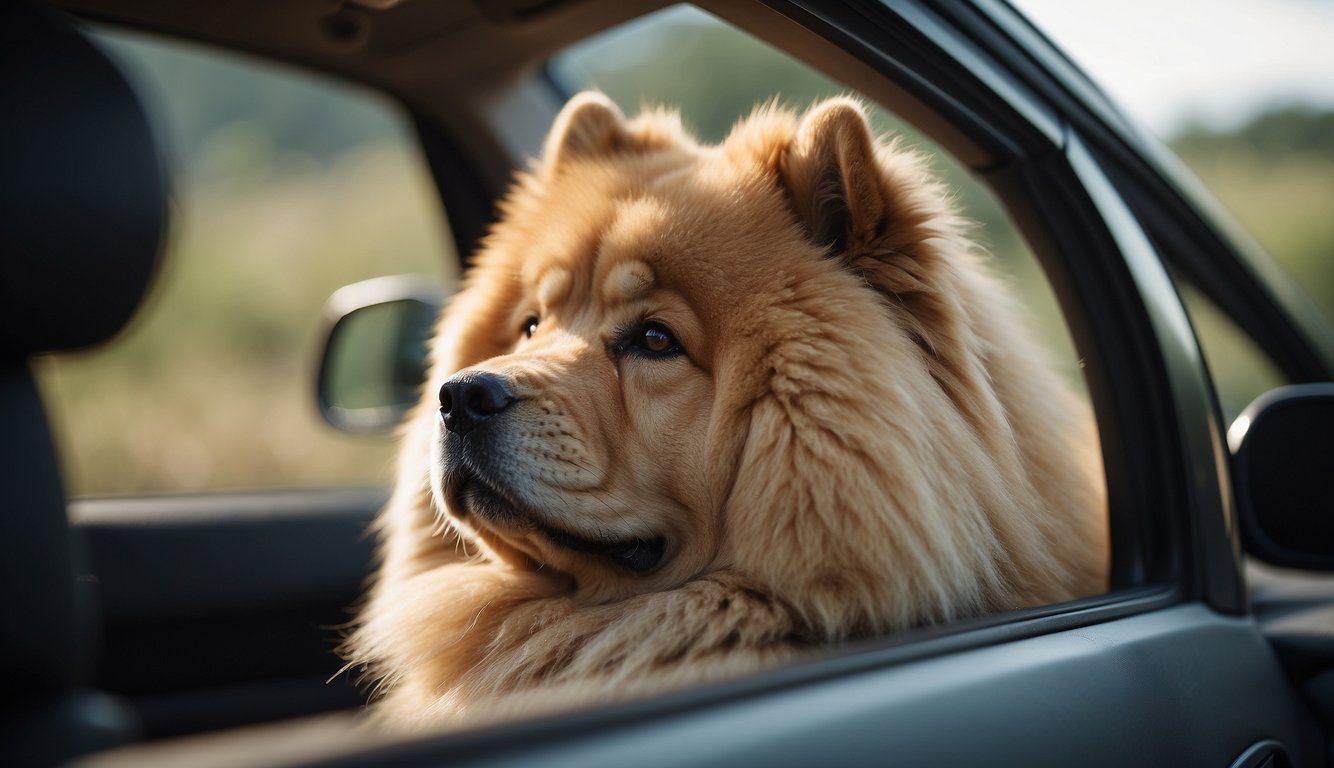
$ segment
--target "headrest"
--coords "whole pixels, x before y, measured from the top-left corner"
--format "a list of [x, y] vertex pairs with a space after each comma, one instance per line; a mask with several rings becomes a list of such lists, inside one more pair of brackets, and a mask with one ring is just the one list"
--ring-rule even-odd
[[166, 219], [165, 177], [146, 114], [127, 81], [105, 55], [51, 11], [6, 1], [0, 9], [0, 111], [4, 124], [0, 158], [0, 353], [19, 355], [85, 346], [110, 338], [129, 320], [154, 275]]

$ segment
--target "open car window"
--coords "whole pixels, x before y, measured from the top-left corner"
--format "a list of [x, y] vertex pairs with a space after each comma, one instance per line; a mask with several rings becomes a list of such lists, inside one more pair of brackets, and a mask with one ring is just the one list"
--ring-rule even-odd
[[[733, 126], [757, 108], [773, 102], [800, 110], [829, 97], [856, 94], [805, 63], [695, 6], [678, 5], [653, 13], [587, 38], [559, 53], [548, 62], [547, 73], [563, 95], [594, 88], [612, 98], [626, 115], [634, 115], [644, 108], [663, 106], [680, 112], [685, 129], [709, 145], [723, 141]], [[1090, 400], [1083, 365], [1048, 278], [997, 195], [945, 149], [885, 106], [867, 100], [873, 132], [929, 155], [932, 170], [944, 180], [963, 214], [973, 223], [972, 237], [984, 247], [988, 264], [1014, 292], [1047, 357], [1081, 399]]]
[[[558, 87], [568, 94], [590, 88], [605, 92], [630, 116], [644, 106], [664, 105], [680, 111], [685, 126], [706, 143], [720, 142], [736, 122], [770, 101], [801, 109], [828, 97], [857, 94], [804, 63], [695, 6], [678, 5], [653, 13], [581, 41], [551, 59], [547, 70]], [[1077, 393], [1087, 401], [1089, 397], [1083, 366], [1050, 284], [1032, 251], [994, 193], [944, 148], [889, 109], [869, 101], [873, 130], [930, 156], [932, 170], [944, 179], [962, 213], [975, 225], [971, 235], [985, 248], [991, 266], [1011, 287], [1051, 361]]]

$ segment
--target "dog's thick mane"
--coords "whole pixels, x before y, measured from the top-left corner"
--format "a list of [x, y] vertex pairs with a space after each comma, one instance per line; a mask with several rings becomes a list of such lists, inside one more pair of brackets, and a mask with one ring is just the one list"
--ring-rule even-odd
[[[755, 111], [717, 148], [698, 148], [669, 113], [655, 112], [609, 129], [577, 102], [566, 109], [552, 134], [582, 152], [578, 162], [596, 165], [598, 152], [659, 156], [666, 166], [701, 152], [721, 152], [756, 181], [757, 193], [787, 198], [791, 234], [828, 247], [833, 264], [786, 276], [763, 327], [784, 329], [746, 363], [747, 374], [767, 379], [736, 419], [743, 435], [720, 561], [676, 588], [603, 604], [582, 599], [562, 574], [516, 568], [488, 554], [489, 543], [460, 536], [434, 507], [427, 477], [435, 404], [430, 392], [407, 423], [394, 496], [379, 519], [381, 569], [345, 651], [380, 687], [379, 717], [397, 725], [490, 717], [647, 693], [754, 671], [791, 659], [821, 645], [961, 616], [1069, 599], [1104, 588], [1106, 545], [1101, 468], [1090, 414], [1049, 370], [998, 280], [990, 274], [944, 189], [921, 156], [895, 142], [873, 141], [860, 105], [836, 98], [801, 115], [772, 105]], [[508, 244], [503, 223], [488, 239], [440, 325], [431, 382], [477, 362], [466, 352], [491, 330], [511, 287], [487, 276]], [[828, 354], [884, 329], [879, 318], [833, 323], [831, 313], [859, 283], [874, 288], [880, 305], [904, 330], [849, 365]], [[502, 222], [538, 207], [562, 146], [547, 145], [542, 165], [519, 178], [502, 205]], [[890, 368], [906, 358], [920, 364]]]

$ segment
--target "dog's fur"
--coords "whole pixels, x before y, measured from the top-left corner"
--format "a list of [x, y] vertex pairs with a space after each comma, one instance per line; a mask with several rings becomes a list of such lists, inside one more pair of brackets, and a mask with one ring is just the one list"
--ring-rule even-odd
[[[1101, 467], [1091, 415], [1052, 372], [921, 155], [872, 137], [863, 108], [852, 99], [830, 99], [800, 115], [774, 106], [758, 109], [718, 147], [697, 146], [671, 114], [651, 111], [628, 123], [605, 96], [585, 92], [562, 110], [535, 171], [521, 175], [440, 325], [427, 392], [408, 425], [395, 494], [379, 520], [383, 564], [348, 648], [384, 693], [373, 709], [382, 721], [399, 726], [482, 719], [655, 692], [770, 667], [825, 645], [964, 616], [1071, 599], [1105, 590], [1107, 537]], [[440, 426], [437, 387], [461, 369], [499, 375], [520, 399], [478, 444], [462, 444]], [[625, 352], [615, 339], [647, 318], [671, 328], [685, 353], [661, 359]], [[592, 544], [655, 540], [664, 546], [661, 565], [639, 573]], [[512, 509], [462, 508], [458, 472], [483, 471]], [[524, 337], [529, 315], [540, 319], [530, 339]]]

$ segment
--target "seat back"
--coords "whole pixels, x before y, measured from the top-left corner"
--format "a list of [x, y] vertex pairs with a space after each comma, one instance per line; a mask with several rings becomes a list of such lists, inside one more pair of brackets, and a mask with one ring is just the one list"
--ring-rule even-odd
[[109, 698], [78, 688], [92, 656], [84, 629], [96, 621], [80, 613], [74, 577], [75, 565], [57, 457], [41, 400], [29, 367], [32, 355], [87, 346], [109, 339], [129, 320], [155, 273], [166, 217], [165, 178], [146, 114], [126, 80], [106, 56], [55, 12], [14, 2], [0, 3], [0, 110], [5, 126], [0, 158], [0, 425], [0, 581], [6, 593], [0, 615], [0, 752], [0, 765], [51, 764], [116, 741], [128, 724]]

